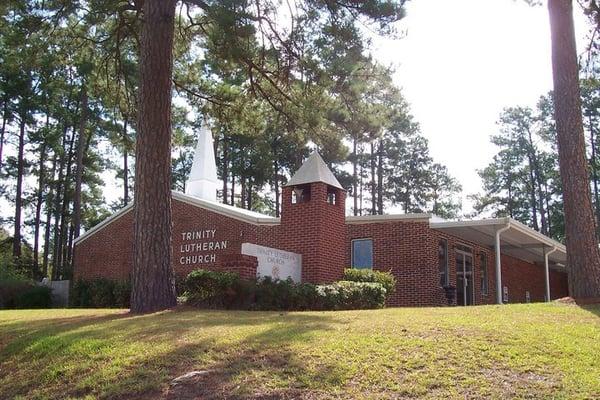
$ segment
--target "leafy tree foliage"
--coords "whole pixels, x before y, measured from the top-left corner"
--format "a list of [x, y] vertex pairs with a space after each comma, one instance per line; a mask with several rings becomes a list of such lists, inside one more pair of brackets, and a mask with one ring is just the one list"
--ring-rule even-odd
[[[306, 0], [283, 5], [269, 0], [251, 2], [242, 0], [217, 1], [185, 0], [176, 4], [172, 88], [171, 189], [185, 191], [197, 130], [205, 123], [213, 130], [219, 175], [224, 185], [218, 193], [221, 202], [276, 215], [280, 214], [281, 188], [313, 148], [318, 149], [350, 194], [354, 214], [382, 214], [391, 205], [400, 205], [405, 212], [432, 212], [451, 218], [461, 212], [457, 196], [461, 188], [444, 167], [435, 163], [400, 90], [392, 82], [392, 71], [371, 59], [364, 27], [381, 34], [393, 34], [393, 23], [403, 17], [403, 0], [336, 1]], [[61, 1], [14, 0], [0, 4], [0, 175], [0, 195], [14, 207], [1, 224], [15, 229], [4, 240], [11, 243], [14, 262], [32, 277], [69, 278], [73, 267], [73, 243], [78, 235], [133, 200], [138, 129], [140, 38], [143, 16], [142, 1]], [[120, 199], [107, 205], [103, 190], [108, 183], [121, 187]]]
[[[514, 107], [505, 109], [498, 122], [499, 133], [491, 137], [491, 141], [499, 148], [491, 163], [478, 173], [482, 179], [484, 192], [471, 197], [475, 200], [475, 208], [478, 213], [490, 213], [496, 217], [509, 216], [561, 241], [565, 239], [563, 191], [559, 173], [557, 140], [553, 109], [552, 93], [541, 97], [535, 109], [524, 107]], [[600, 116], [600, 82], [594, 78], [583, 79], [581, 91], [583, 117], [586, 141], [586, 150], [590, 172], [590, 188], [592, 192], [594, 212], [597, 220], [600, 213], [599, 189], [600, 183], [598, 152], [600, 144], [598, 137], [598, 123]]]

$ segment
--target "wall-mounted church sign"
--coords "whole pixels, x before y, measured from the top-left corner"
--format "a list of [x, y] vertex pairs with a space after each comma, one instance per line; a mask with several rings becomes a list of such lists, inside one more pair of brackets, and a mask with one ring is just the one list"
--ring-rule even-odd
[[227, 249], [228, 244], [228, 240], [215, 240], [217, 229], [200, 229], [183, 232], [180, 233], [182, 242], [177, 250], [179, 250], [179, 262], [181, 265], [214, 263], [216, 262], [216, 252]]
[[250, 243], [242, 243], [242, 254], [254, 256], [258, 259], [257, 277], [263, 277], [268, 276], [274, 279], [279, 279], [284, 280], [290, 278], [295, 282], [301, 282], [302, 270], [302, 256], [295, 253], [268, 247], [258, 245]]

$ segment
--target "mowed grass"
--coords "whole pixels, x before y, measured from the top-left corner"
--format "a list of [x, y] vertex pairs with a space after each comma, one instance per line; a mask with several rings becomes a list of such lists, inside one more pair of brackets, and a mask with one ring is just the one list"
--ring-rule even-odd
[[[262, 312], [203, 311], [185, 308], [147, 315], [129, 315], [126, 310], [80, 310], [76, 309], [0, 311], [0, 398], [293, 398], [310, 399], [333, 398], [533, 398], [600, 399], [600, 307], [557, 304], [529, 304], [459, 308], [403, 308], [366, 311], [285, 313]], [[169, 384], [176, 377], [196, 369], [209, 372], [174, 387]]]

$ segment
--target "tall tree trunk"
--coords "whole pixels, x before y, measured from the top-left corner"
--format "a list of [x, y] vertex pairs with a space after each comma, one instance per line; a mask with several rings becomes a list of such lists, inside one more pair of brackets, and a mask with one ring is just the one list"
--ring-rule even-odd
[[[51, 227], [53, 196], [53, 188], [57, 185], [55, 184], [49, 186], [49, 191], [47, 195], [46, 204], [46, 216], [44, 238], [44, 246], [43, 257], [42, 272], [44, 277], [48, 276], [49, 257], [50, 251], [50, 235]], [[56, 170], [58, 159], [57, 155], [55, 154], [53, 159], [51, 172], [49, 176], [53, 181]]]
[[248, 178], [247, 191], [247, 198], [246, 202], [247, 206], [246, 208], [249, 210], [252, 210], [252, 205], [253, 207], [252, 200], [252, 184], [250, 178]]
[[69, 151], [68, 149], [65, 171], [66, 171], [65, 175], [60, 209], [59, 244], [59, 251], [58, 264], [59, 268], [56, 272], [60, 272], [58, 278], [64, 277], [68, 261], [67, 257], [69, 237], [70, 204], [72, 199], [71, 189], [69, 183], [71, 182], [73, 155], [73, 151], [76, 135], [76, 129], [74, 126], [69, 145]]
[[232, 169], [231, 178], [231, 196], [230, 205], [235, 206], [235, 176]]
[[128, 168], [128, 162], [129, 140], [127, 132], [128, 122], [125, 118], [123, 129], [123, 190], [123, 206], [126, 206], [129, 202], [129, 187], [128, 183], [129, 177]]
[[65, 126], [63, 132], [63, 137], [62, 144], [63, 150], [60, 157], [58, 175], [54, 197], [54, 203], [53, 207], [54, 213], [53, 250], [52, 255], [52, 280], [56, 279], [60, 263], [59, 249], [60, 247], [60, 232], [59, 228], [60, 220], [60, 212], [61, 198], [63, 195], [63, 187], [66, 188], [66, 184], [63, 179], [67, 153], [66, 147], [67, 143], [67, 136], [69, 128]]
[[591, 154], [591, 158], [590, 163], [592, 171], [592, 177], [594, 201], [594, 206], [596, 221], [596, 235], [598, 240], [600, 240], [600, 232], [598, 229], [600, 226], [600, 196], [598, 190], [598, 176], [596, 154], [596, 141], [594, 129], [594, 125], [590, 114], [589, 121], [590, 138]]
[[532, 218], [533, 228], [537, 231], [539, 231], [538, 217], [537, 198], [535, 192], [536, 184], [533, 170], [531, 161], [530, 160], [529, 165], [530, 194], [530, 198], [532, 213]]
[[364, 175], [363, 169], [362, 162], [359, 168], [359, 215], [362, 215], [363, 209], [363, 186], [364, 188], [363, 181], [363, 173]]
[[13, 256], [17, 261], [21, 256], [21, 224], [22, 202], [22, 192], [24, 169], [24, 154], [25, 136], [26, 116], [24, 112], [20, 116], [17, 163], [17, 179], [15, 199], [15, 212], [14, 223], [13, 246]]
[[529, 155], [530, 169], [533, 169], [535, 178], [534, 185], [537, 192], [538, 208], [540, 216], [541, 232], [546, 235], [547, 233], [547, 226], [546, 215], [544, 207], [544, 198], [542, 190], [542, 185], [543, 179], [536, 148], [533, 141], [533, 136], [531, 130], [527, 128], [528, 138], [528, 151]]
[[[46, 151], [47, 143], [45, 139], [44, 140], [40, 149], [40, 155], [38, 167], [38, 186], [36, 194], [36, 205], [34, 223], [34, 235], [33, 258], [33, 264], [35, 272], [39, 274], [39, 250], [40, 234], [41, 214], [43, 199], [43, 193], [45, 185], [45, 171]], [[46, 123], [48, 124], [48, 118]]]
[[353, 158], [353, 182], [352, 186], [353, 190], [353, 215], [356, 216], [358, 215], [358, 172], [357, 143], [357, 139], [355, 136], [353, 139], [353, 154], [352, 152]]
[[548, 187], [548, 183], [547, 179], [544, 183], [545, 193], [545, 200], [547, 216], [547, 232], [548, 236], [553, 237], [553, 233], [552, 216], [550, 206], [550, 201], [551, 195], [549, 192]]
[[76, 168], [75, 181], [75, 188], [73, 202], [73, 229], [75, 238], [79, 237], [81, 226], [81, 197], [82, 183], [84, 163], [83, 164], [85, 150], [87, 141], [86, 127], [87, 123], [87, 116], [88, 100], [85, 83], [83, 83], [81, 97], [81, 111], [79, 125], [79, 132], [77, 146]]
[[175, 280], [171, 263], [172, 253], [171, 241], [172, 229], [171, 204], [171, 102], [172, 56], [174, 28], [175, 0], [145, 0], [143, 7], [143, 23], [141, 41], [139, 104], [136, 152], [134, 205], [134, 260], [132, 282], [131, 311], [136, 313], [156, 311], [176, 306]]
[[240, 204], [241, 208], [247, 208], [245, 207], [246, 199], [246, 177], [242, 175], [240, 184], [241, 184]]
[[0, 168], [1, 170], [3, 159], [2, 161], [3, 153], [3, 146], [4, 142], [5, 132], [8, 116], [8, 101], [6, 98], [4, 101], [2, 116], [3, 114], [2, 124], [0, 132]]
[[224, 136], [222, 143], [222, 167], [223, 175], [222, 173], [223, 179], [223, 194], [222, 196], [224, 204], [228, 204], [228, 190], [229, 158], [229, 153], [228, 142]]
[[509, 180], [509, 184], [507, 186], [508, 197], [507, 200], [508, 204], [507, 204], [509, 216], [510, 218], [514, 218], [513, 205], [512, 183], [512, 180]]
[[600, 255], [595, 233], [594, 213], [592, 207], [585, 150], [585, 143], [582, 119], [580, 89], [578, 76], [579, 72], [574, 34], [572, 0], [549, 0], [548, 5], [551, 28], [555, 115], [558, 143], [560, 171], [563, 190], [566, 242], [569, 271], [569, 286], [571, 295], [576, 298], [600, 298]]
[[275, 216], [278, 217], [280, 216], [280, 199], [279, 178], [279, 165], [277, 161], [278, 160], [274, 160], [274, 164], [273, 166], [274, 170], [273, 183], [275, 195]]
[[377, 190], [377, 202], [378, 214], [381, 215], [383, 214], [383, 173], [384, 175], [383, 166], [383, 140], [380, 140], [378, 148], [378, 158], [377, 173], [378, 177]]
[[67, 244], [66, 248], [65, 263], [67, 267], [64, 272], [64, 276], [63, 279], [72, 279], [73, 263], [73, 250], [74, 230], [74, 226], [72, 225], [70, 226]]
[[371, 179], [371, 214], [376, 216], [377, 212], [377, 199], [376, 201], [377, 196], [376, 173], [376, 161], [375, 144], [373, 140], [370, 144], [370, 157]]

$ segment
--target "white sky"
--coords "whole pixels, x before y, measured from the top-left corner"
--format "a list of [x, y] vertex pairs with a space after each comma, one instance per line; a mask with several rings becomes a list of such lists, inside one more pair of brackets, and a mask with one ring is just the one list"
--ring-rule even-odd
[[[399, 40], [377, 39], [374, 57], [386, 65], [392, 64], [396, 67], [395, 82], [401, 87], [424, 136], [429, 139], [431, 153], [435, 160], [447, 166], [450, 172], [463, 186], [463, 212], [468, 213], [473, 211], [465, 196], [481, 191], [481, 181], [475, 171], [488, 165], [496, 151], [488, 138], [497, 131], [496, 121], [504, 107], [520, 105], [533, 107], [541, 95], [552, 89], [549, 19], [546, 6], [530, 7], [522, 0], [412, 0], [407, 3], [407, 16], [399, 24], [400, 29], [405, 31], [406, 36]], [[583, 51], [585, 44], [586, 20], [577, 8], [576, 19], [576, 30], [579, 38], [578, 51]]]

